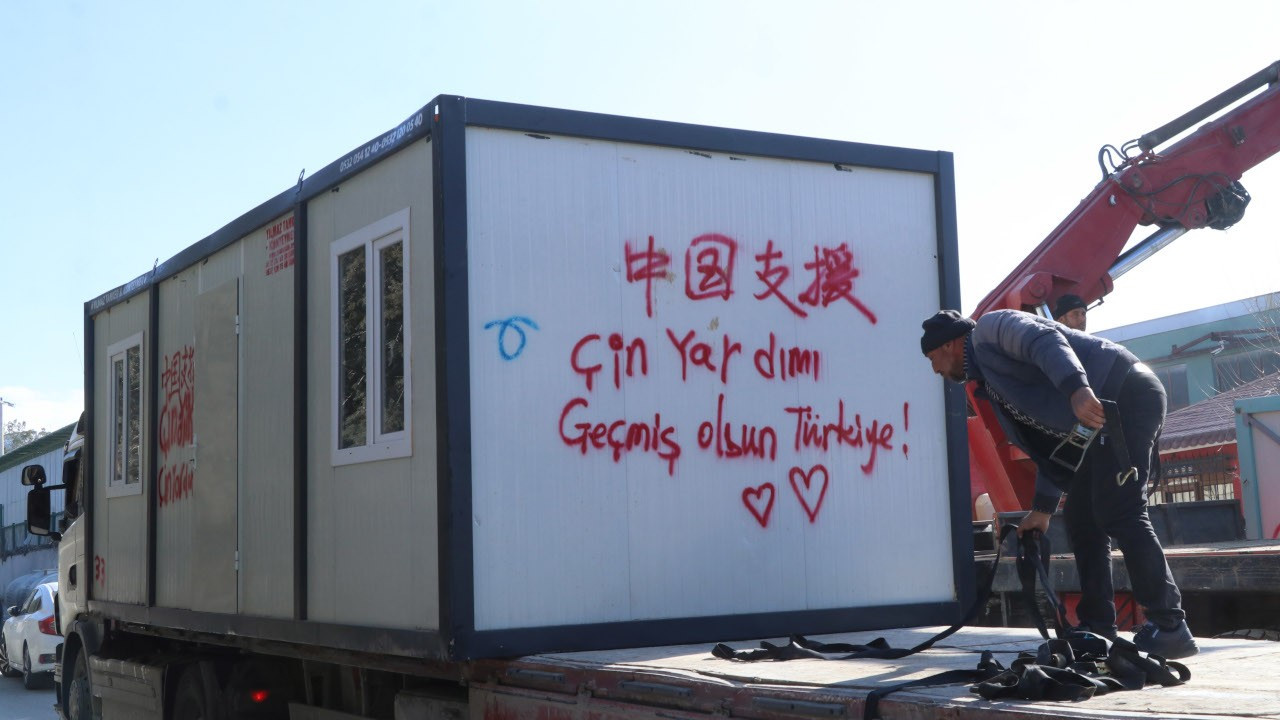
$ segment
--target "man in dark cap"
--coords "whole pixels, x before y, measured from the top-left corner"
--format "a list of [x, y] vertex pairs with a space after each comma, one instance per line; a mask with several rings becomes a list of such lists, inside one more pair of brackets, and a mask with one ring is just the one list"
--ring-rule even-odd
[[1087, 304], [1080, 296], [1073, 294], [1065, 294], [1059, 298], [1053, 314], [1056, 321], [1081, 332], [1086, 332], [1086, 318]]
[[[1165, 419], [1166, 395], [1157, 377], [1124, 347], [1026, 312], [1002, 310], [986, 313], [977, 322], [947, 309], [924, 321], [921, 348], [937, 374], [955, 382], [977, 382], [976, 394], [989, 400], [1008, 439], [1031, 458], [1038, 469], [1034, 501], [1017, 532], [1046, 531], [1064, 490], [1068, 493], [1064, 511], [1067, 534], [1073, 547], [1082, 591], [1077, 613], [1083, 630], [1114, 638], [1116, 617], [1111, 569], [1111, 536], [1119, 541], [1135, 596], [1149, 619], [1133, 638], [1139, 649], [1173, 660], [1199, 651], [1186, 623], [1179, 592], [1149, 519], [1145, 492], [1158, 433]], [[1102, 433], [1085, 451], [1078, 472], [1051, 457], [1077, 424]], [[1111, 424], [1100, 398], [1116, 403]]]

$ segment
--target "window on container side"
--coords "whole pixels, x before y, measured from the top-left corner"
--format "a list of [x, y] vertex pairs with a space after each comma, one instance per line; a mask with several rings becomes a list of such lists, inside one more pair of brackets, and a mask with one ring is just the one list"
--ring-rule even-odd
[[375, 312], [378, 322], [378, 349], [380, 368], [378, 401], [379, 417], [375, 438], [385, 440], [405, 430], [405, 346], [404, 265], [404, 240], [399, 233], [374, 245], [377, 265], [375, 296], [377, 300]]
[[366, 325], [367, 305], [367, 269], [366, 248], [361, 246], [339, 255], [337, 265], [338, 269], [339, 385], [339, 448], [344, 449], [364, 445], [367, 441], [367, 329]]
[[410, 431], [409, 314], [409, 211], [405, 209], [333, 242], [332, 255], [334, 404], [333, 465], [407, 456], [411, 453]]
[[142, 355], [142, 335], [140, 333], [108, 348], [110, 392], [109, 401], [109, 444], [110, 458], [107, 497], [141, 493], [142, 461], [142, 394], [143, 378]]

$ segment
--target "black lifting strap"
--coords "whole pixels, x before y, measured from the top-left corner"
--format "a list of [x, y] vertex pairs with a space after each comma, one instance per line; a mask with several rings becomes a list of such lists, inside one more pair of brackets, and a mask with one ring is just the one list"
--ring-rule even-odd
[[[948, 637], [975, 619], [990, 597], [994, 580], [1003, 552], [1004, 541], [1017, 527], [1008, 525], [1002, 529], [996, 548], [996, 557], [979, 589], [975, 601], [965, 614], [961, 621], [940, 633], [909, 649], [892, 648], [883, 638], [878, 638], [865, 645], [842, 643], [823, 643], [809, 640], [799, 635], [792, 635], [788, 644], [783, 646], [761, 641], [761, 649], [738, 651], [723, 643], [716, 645], [711, 652], [718, 658], [746, 661], [769, 660], [787, 660], [801, 658], [835, 659], [839, 660], [869, 658], [878, 659], [898, 659], [929, 649], [937, 642]], [[823, 653], [848, 653], [839, 657], [827, 658]], [[1027, 578], [1020, 569], [1019, 575], [1025, 587]], [[1031, 576], [1033, 582], [1035, 577], [1033, 569]]]
[[[1049, 543], [1038, 531], [1024, 533], [1018, 540], [1017, 570], [1021, 585], [1021, 595], [1045, 641], [1035, 653], [1021, 653], [1008, 669], [989, 651], [983, 651], [975, 670], [953, 670], [871, 691], [865, 701], [863, 719], [878, 718], [878, 705], [881, 698], [905, 688], [974, 683], [969, 690], [989, 700], [1006, 699], [1075, 701], [1117, 690], [1137, 690], [1149, 684], [1178, 685], [1190, 680], [1190, 672], [1184, 665], [1140, 652], [1130, 641], [1119, 639], [1112, 641], [1096, 634], [1078, 631], [1067, 634], [1066, 611], [1052, 590], [1047, 571], [1050, 555]], [[881, 637], [864, 644], [822, 643], [794, 634], [784, 646], [761, 640], [760, 649], [736, 650], [721, 642], [711, 652], [718, 658], [742, 661], [809, 659], [838, 660], [863, 659], [898, 659], [926, 650], [973, 621], [989, 600], [1006, 538], [1018, 528], [1010, 524], [1001, 529], [995, 560], [978, 590], [977, 597], [960, 622], [910, 649], [893, 648]], [[1035, 584], [1038, 577], [1055, 612], [1055, 638], [1051, 638], [1035, 599]]]
[[1117, 463], [1118, 471], [1115, 479], [1118, 485], [1123, 485], [1127, 482], [1137, 477], [1137, 467], [1132, 463], [1129, 453], [1118, 406], [1114, 401], [1106, 400], [1101, 400], [1106, 421], [1104, 431], [1108, 438]]
[[[1037, 628], [1042, 638], [1046, 640], [1050, 639], [1045, 620], [1039, 610], [1035, 590], [1037, 577], [1045, 591], [1045, 596], [1054, 610], [1055, 618], [1055, 636], [1060, 639], [1069, 626], [1065, 608], [1052, 588], [1048, 575], [1051, 558], [1051, 549], [1049, 540], [1038, 531], [1026, 533], [1019, 537], [1017, 545], [1017, 560], [1016, 565], [1021, 587], [1021, 596], [1035, 622]], [[1011, 526], [1006, 526], [1002, 538], [1008, 533]]]

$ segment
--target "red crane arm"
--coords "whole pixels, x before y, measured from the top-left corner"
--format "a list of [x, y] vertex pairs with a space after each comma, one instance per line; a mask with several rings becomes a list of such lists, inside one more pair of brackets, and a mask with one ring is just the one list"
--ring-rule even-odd
[[[1135, 141], [1143, 152], [1127, 159], [1101, 181], [1070, 215], [1008, 276], [975, 308], [974, 317], [996, 309], [1032, 309], [1071, 291], [1090, 303], [1111, 291], [1110, 269], [1138, 224], [1196, 229], [1213, 223], [1211, 208], [1226, 187], [1240, 179], [1244, 172], [1280, 151], [1280, 62], [1277, 62], [1179, 119]], [[1158, 154], [1153, 145], [1190, 126], [1264, 84], [1268, 89]]]
[[[1075, 293], [1090, 303], [1111, 292], [1114, 279], [1187, 230], [1205, 227], [1224, 229], [1239, 220], [1250, 198], [1239, 183], [1244, 172], [1280, 152], [1280, 64], [1276, 62], [1181, 117], [1117, 150], [1108, 146], [1099, 154], [1100, 163], [1118, 153], [1120, 161], [1079, 205], [975, 308], [972, 318], [997, 309], [1018, 309], [1048, 314], [1047, 310], [1062, 294]], [[972, 384], [967, 390], [976, 416], [970, 419], [970, 463], [974, 497], [986, 492], [998, 512], [1029, 508], [1036, 472], [1024, 455], [1007, 441], [988, 404], [974, 396]], [[1154, 151], [1161, 143], [1239, 101], [1262, 86], [1267, 88], [1159, 153]], [[1160, 229], [1122, 256], [1121, 252], [1138, 225], [1154, 225]]]

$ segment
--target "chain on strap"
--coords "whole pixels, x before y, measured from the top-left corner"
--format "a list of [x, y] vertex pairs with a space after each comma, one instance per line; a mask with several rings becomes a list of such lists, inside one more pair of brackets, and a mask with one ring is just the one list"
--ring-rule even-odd
[[1048, 427], [1018, 409], [1006, 400], [993, 388], [991, 384], [984, 381], [983, 385], [989, 396], [998, 403], [1016, 420], [1022, 423], [1056, 438], [1066, 438], [1068, 433]]

